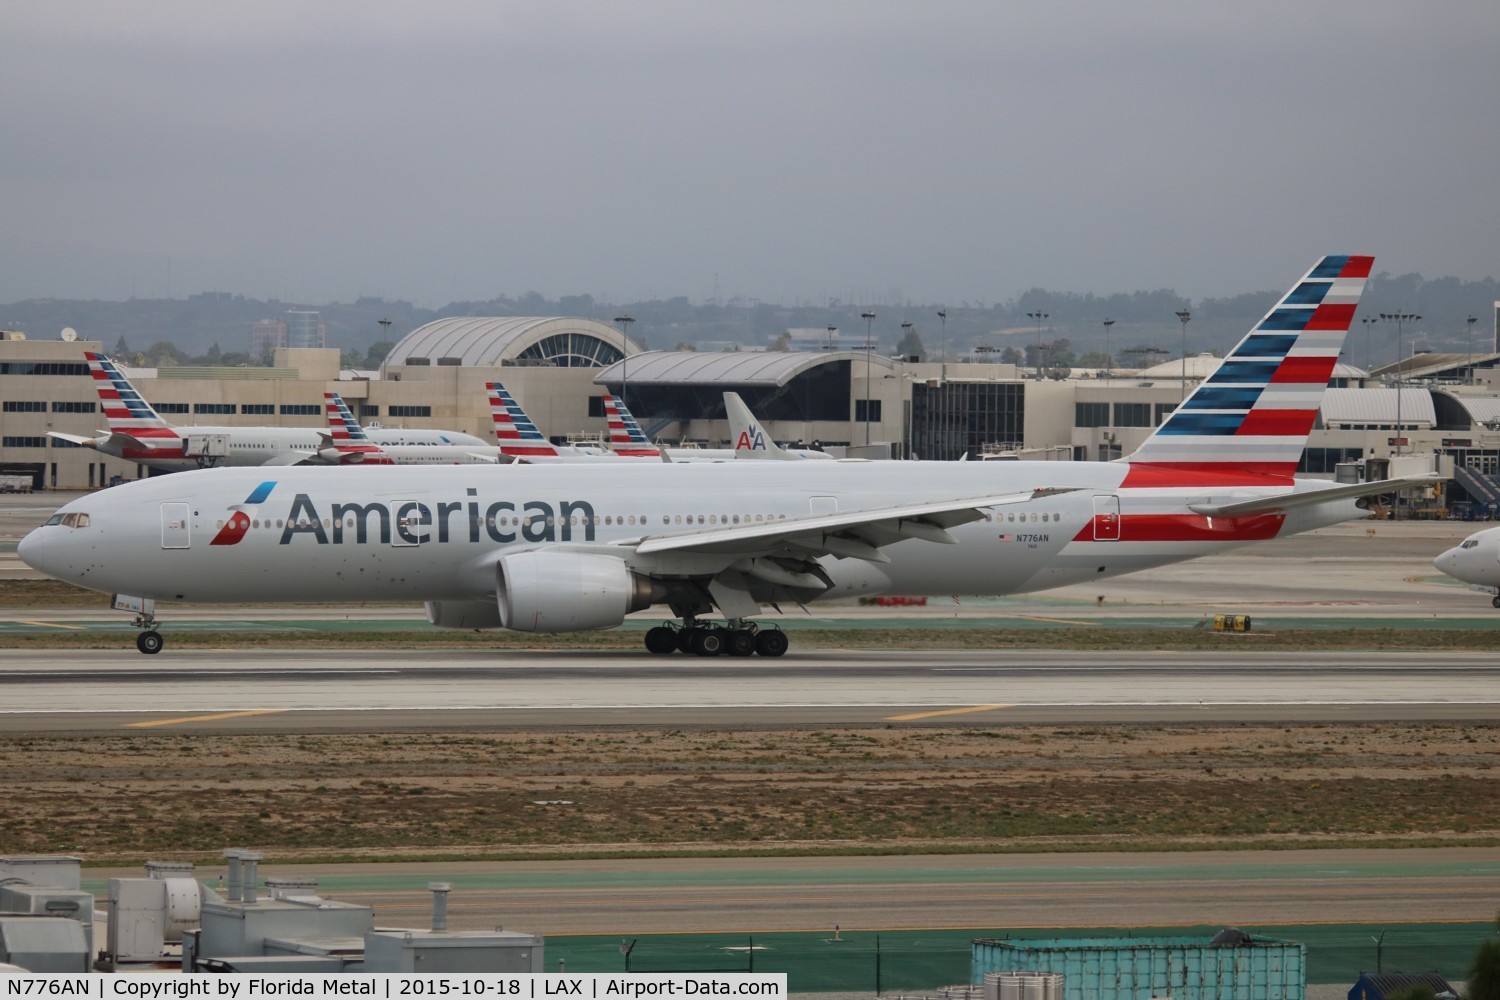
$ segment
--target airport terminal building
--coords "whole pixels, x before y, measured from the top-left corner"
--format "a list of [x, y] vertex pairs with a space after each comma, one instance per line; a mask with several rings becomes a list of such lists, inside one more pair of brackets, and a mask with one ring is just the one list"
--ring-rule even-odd
[[[324, 427], [323, 393], [337, 390], [366, 425], [451, 429], [494, 440], [484, 383], [502, 382], [541, 430], [558, 443], [601, 438], [606, 432], [603, 395], [621, 396], [649, 435], [664, 442], [731, 446], [721, 394], [738, 391], [777, 441], [822, 447], [839, 456], [933, 460], [1016, 458], [1107, 460], [1131, 453], [1218, 362], [1209, 356], [1175, 360], [1138, 372], [1083, 372], [1066, 379], [1036, 378], [1012, 365], [960, 361], [924, 363], [831, 345], [806, 351], [644, 351], [614, 326], [570, 317], [457, 317], [430, 322], [401, 338], [377, 373], [341, 370], [336, 349], [278, 347], [272, 367], [124, 369], [141, 396], [172, 424]], [[1500, 355], [1414, 355], [1404, 365], [1370, 373], [1341, 363], [1335, 371], [1302, 465], [1309, 475], [1373, 478], [1428, 470], [1451, 476], [1465, 466], [1490, 476], [1500, 472]], [[43, 340], [5, 332], [0, 338], [0, 472], [31, 476], [36, 488], [87, 489], [150, 474], [143, 468], [48, 435], [49, 430], [84, 436], [107, 430], [83, 351], [103, 349], [99, 343]]]

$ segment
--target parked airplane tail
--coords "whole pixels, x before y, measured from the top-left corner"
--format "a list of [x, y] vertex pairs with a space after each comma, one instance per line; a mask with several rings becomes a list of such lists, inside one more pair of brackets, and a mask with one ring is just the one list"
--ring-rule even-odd
[[338, 392], [327, 392], [324, 394], [326, 415], [333, 441], [337, 445], [364, 445], [371, 444], [367, 434], [352, 413], [352, 409]]
[[723, 397], [736, 459], [775, 459], [782, 460], [796, 458], [779, 447], [761, 425], [739, 395], [734, 392], [724, 392]]
[[1266, 477], [1290, 479], [1295, 473], [1374, 260], [1372, 256], [1337, 255], [1325, 257], [1305, 275], [1126, 461], [1132, 466], [1124, 486], [1264, 482]]
[[153, 409], [138, 393], [113, 360], [101, 353], [86, 350], [85, 354], [110, 432], [121, 435], [139, 447], [180, 449], [181, 443], [179, 433]]
[[487, 382], [486, 384], [497, 441], [502, 454], [519, 458], [536, 457], [556, 457], [561, 453], [538, 429], [503, 385], [497, 382]]
[[604, 405], [609, 428], [609, 446], [616, 455], [635, 458], [661, 458], [661, 450], [649, 440], [623, 402], [607, 393], [604, 397]]

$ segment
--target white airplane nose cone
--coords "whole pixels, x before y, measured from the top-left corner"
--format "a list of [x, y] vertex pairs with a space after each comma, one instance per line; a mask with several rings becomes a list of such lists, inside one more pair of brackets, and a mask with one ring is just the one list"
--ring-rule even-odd
[[17, 555], [27, 566], [42, 572], [48, 572], [45, 562], [45, 540], [38, 537], [40, 530], [33, 530], [23, 537], [17, 545]]
[[1455, 557], [1455, 550], [1450, 549], [1444, 552], [1435, 558], [1433, 562], [1434, 567], [1440, 571], [1450, 575]]

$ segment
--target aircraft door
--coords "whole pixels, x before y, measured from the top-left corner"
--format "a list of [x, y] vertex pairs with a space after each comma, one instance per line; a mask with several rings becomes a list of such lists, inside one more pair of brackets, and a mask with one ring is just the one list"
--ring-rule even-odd
[[1097, 495], [1093, 497], [1094, 510], [1093, 525], [1095, 541], [1119, 541], [1121, 536], [1121, 523], [1118, 495]]
[[810, 514], [815, 515], [833, 514], [838, 512], [838, 498], [830, 496], [813, 496], [809, 498], [810, 508]]
[[426, 505], [413, 501], [395, 503], [392, 507], [394, 514], [394, 522], [391, 537], [391, 544], [396, 547], [404, 547], [419, 546], [429, 539], [428, 529], [432, 522], [430, 510]]
[[190, 547], [191, 531], [190, 504], [181, 502], [168, 502], [160, 505], [161, 511], [162, 547], [166, 549], [185, 549]]

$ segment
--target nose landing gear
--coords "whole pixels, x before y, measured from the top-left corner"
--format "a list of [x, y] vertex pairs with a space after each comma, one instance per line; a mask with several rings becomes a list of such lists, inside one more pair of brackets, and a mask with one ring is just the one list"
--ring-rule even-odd
[[135, 616], [132, 622], [133, 627], [143, 630], [137, 635], [136, 643], [138, 649], [142, 654], [153, 655], [161, 651], [164, 645], [164, 640], [157, 628], [158, 622], [154, 615], [155, 601], [150, 598], [141, 598], [115, 593], [112, 604], [115, 609], [133, 612]]

